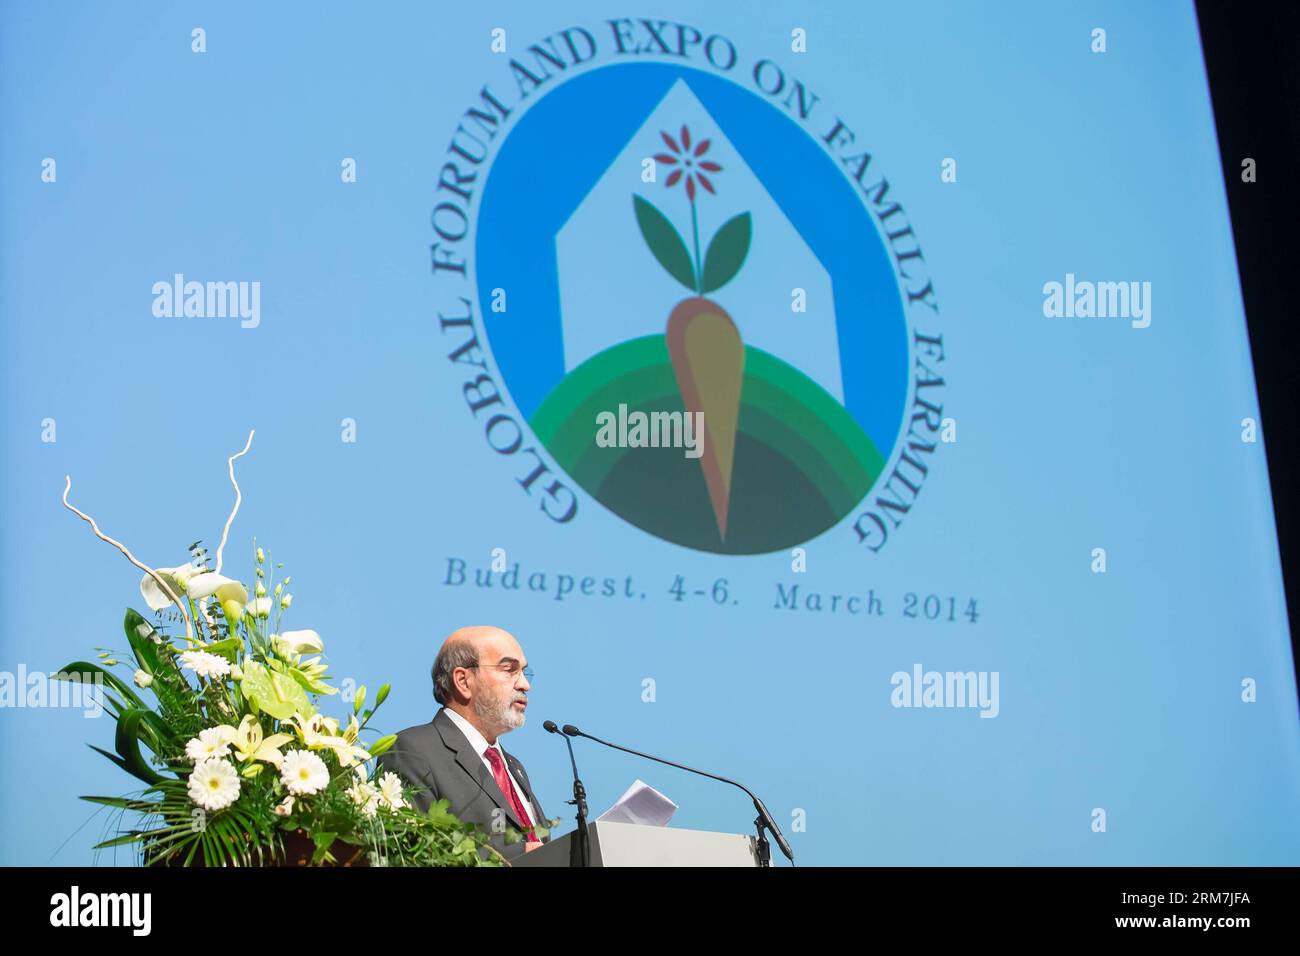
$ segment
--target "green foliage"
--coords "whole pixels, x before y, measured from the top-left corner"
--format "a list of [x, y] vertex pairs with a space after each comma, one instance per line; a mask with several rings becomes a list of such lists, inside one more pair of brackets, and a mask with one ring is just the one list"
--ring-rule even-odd
[[254, 661], [243, 664], [242, 692], [256, 712], [261, 711], [279, 720], [285, 720], [297, 713], [309, 716], [314, 710], [305, 691], [299, 684], [286, 675], [270, 671], [265, 665]]
[[463, 823], [448, 811], [448, 801], [444, 799], [432, 803], [426, 815], [415, 813], [375, 817], [375, 826], [384, 833], [381, 842], [386, 849], [381, 864], [391, 866], [411, 866], [430, 865], [421, 861], [435, 859], [445, 866], [479, 866], [508, 865], [502, 856], [488, 845], [488, 835], [482, 829]]

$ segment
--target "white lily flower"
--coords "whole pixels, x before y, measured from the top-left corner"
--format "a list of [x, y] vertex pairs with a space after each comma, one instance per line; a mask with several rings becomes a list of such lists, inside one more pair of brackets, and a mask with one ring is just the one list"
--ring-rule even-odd
[[293, 740], [293, 735], [280, 733], [264, 736], [259, 720], [250, 714], [245, 716], [236, 732], [234, 740], [235, 755], [240, 762], [259, 759], [280, 768], [283, 758], [279, 748]]
[[340, 737], [323, 738], [326, 745], [335, 755], [341, 767], [347, 768], [371, 759], [371, 754], [365, 748], [351, 744]]
[[[371, 759], [370, 752], [356, 743], [356, 731], [351, 728], [340, 736], [338, 721], [317, 713], [306, 719], [296, 713], [288, 721], [295, 726], [304, 745], [311, 750], [327, 749], [333, 752], [342, 767], [347, 768]], [[355, 724], [354, 716], [351, 724]]]
[[324, 728], [323, 723], [325, 719], [321, 714], [317, 713], [305, 718], [301, 714], [295, 713], [286, 721], [293, 725], [303, 743], [310, 748], [319, 744]]

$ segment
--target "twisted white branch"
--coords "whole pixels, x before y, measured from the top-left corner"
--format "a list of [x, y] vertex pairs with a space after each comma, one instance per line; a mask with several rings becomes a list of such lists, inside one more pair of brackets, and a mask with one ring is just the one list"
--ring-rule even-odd
[[69, 474], [65, 479], [65, 489], [62, 497], [63, 505], [88, 523], [97, 537], [115, 547], [134, 565], [151, 576], [165, 594], [180, 610], [185, 622], [187, 640], [193, 641], [192, 623], [188, 611], [168, 584], [155, 570], [143, 564], [121, 543], [103, 534], [94, 520], [71, 504], [68, 500], [71, 484], [71, 479]]
[[220, 574], [222, 566], [222, 553], [228, 537], [228, 533], [242, 501], [242, 495], [238, 484], [235, 478], [234, 461], [247, 453], [251, 445], [255, 430], [251, 430], [243, 449], [230, 457], [228, 463], [230, 480], [235, 489], [236, 497], [234, 506], [225, 524], [217, 551], [215, 571]]

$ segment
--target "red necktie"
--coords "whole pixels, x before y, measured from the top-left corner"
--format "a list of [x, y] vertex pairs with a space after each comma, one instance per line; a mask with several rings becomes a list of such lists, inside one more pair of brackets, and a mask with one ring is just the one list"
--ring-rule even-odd
[[[485, 752], [486, 757], [491, 765], [495, 780], [502, 792], [506, 795], [517, 818], [523, 823], [527, 825], [530, 818], [523, 807], [510, 780], [501, 757], [496, 748], [490, 746]], [[537, 841], [531, 826], [526, 831], [526, 841]]]

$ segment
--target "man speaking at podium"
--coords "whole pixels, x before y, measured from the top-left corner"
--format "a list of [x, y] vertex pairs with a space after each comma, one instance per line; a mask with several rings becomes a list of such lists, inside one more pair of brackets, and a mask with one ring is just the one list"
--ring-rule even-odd
[[[531, 828], [547, 819], [531, 789], [523, 764], [500, 747], [499, 736], [524, 724], [531, 673], [519, 643], [507, 631], [490, 625], [457, 629], [446, 639], [438, 653], [432, 671], [435, 699], [443, 706], [429, 723], [401, 730], [393, 747], [379, 758], [382, 768], [396, 772], [416, 790], [412, 802], [424, 813], [435, 799], [448, 799], [450, 812], [464, 822], [479, 824], [491, 834], [491, 844], [511, 861], [541, 845]], [[525, 841], [506, 845], [502, 821], [525, 834]]]

